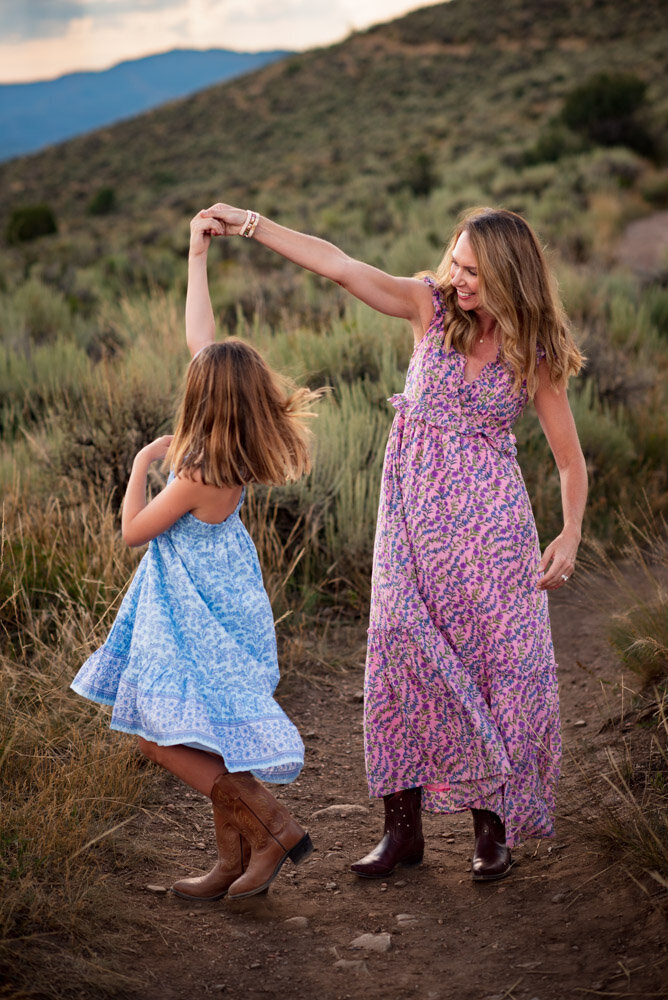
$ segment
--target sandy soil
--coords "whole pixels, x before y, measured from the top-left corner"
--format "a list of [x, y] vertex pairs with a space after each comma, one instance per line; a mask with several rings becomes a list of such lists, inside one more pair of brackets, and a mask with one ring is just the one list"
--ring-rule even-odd
[[[168, 887], [176, 877], [209, 870], [214, 844], [208, 801], [165, 778], [163, 802], [135, 823], [130, 835], [159, 851], [160, 863], [126, 873], [127, 906], [141, 918], [132, 961], [128, 965], [128, 994], [151, 1000], [282, 997], [292, 1000], [332, 1000], [418, 997], [428, 1000], [557, 1000], [568, 997], [666, 997], [667, 971], [665, 893], [650, 879], [633, 880], [623, 864], [590, 835], [590, 820], [602, 805], [591, 780], [608, 766], [605, 750], [612, 737], [600, 726], [617, 707], [616, 668], [603, 640], [596, 636], [592, 616], [563, 591], [552, 602], [552, 618], [558, 657], [565, 750], [556, 835], [553, 841], [529, 841], [515, 852], [516, 864], [511, 877], [497, 884], [473, 885], [469, 872], [473, 839], [470, 815], [425, 816], [426, 851], [423, 865], [415, 869], [399, 869], [385, 882], [356, 879], [347, 867], [378, 841], [382, 825], [382, 803], [368, 801], [364, 777], [361, 692], [364, 631], [361, 625], [341, 636], [355, 666], [316, 685], [302, 679], [291, 682], [281, 700], [305, 736], [307, 763], [299, 781], [277, 793], [310, 832], [317, 850], [297, 869], [288, 862], [267, 895], [245, 901], [193, 904], [147, 886]], [[375, 940], [383, 951], [354, 948], [350, 944], [361, 934], [386, 935]]]
[[668, 264], [668, 211], [662, 211], [634, 221], [628, 225], [619, 241], [616, 258], [619, 263], [644, 277], [651, 277], [658, 273], [662, 266]]

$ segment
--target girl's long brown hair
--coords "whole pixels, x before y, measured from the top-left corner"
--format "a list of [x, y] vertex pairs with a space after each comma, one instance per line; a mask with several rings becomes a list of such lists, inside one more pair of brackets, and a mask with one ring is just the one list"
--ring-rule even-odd
[[176, 473], [191, 477], [198, 471], [203, 483], [223, 487], [256, 483], [280, 485], [298, 478], [310, 469], [310, 433], [306, 425], [307, 419], [315, 415], [309, 407], [321, 394], [298, 386], [271, 370], [257, 350], [235, 337], [204, 347], [192, 360], [187, 371], [185, 389], [177, 420], [177, 425], [165, 462]]
[[538, 387], [537, 364], [537, 344], [544, 348], [552, 385], [557, 388], [567, 385], [569, 377], [581, 369], [584, 359], [576, 345], [551, 272], [535, 233], [522, 217], [508, 210], [484, 207], [472, 210], [461, 219], [435, 273], [429, 272], [441, 292], [446, 310], [444, 345], [466, 355], [471, 353], [477, 332], [477, 319], [474, 313], [460, 309], [450, 273], [454, 248], [462, 232], [466, 231], [477, 260], [480, 299], [483, 306], [495, 319], [501, 334], [501, 356], [512, 371], [516, 391], [525, 383], [530, 399]]

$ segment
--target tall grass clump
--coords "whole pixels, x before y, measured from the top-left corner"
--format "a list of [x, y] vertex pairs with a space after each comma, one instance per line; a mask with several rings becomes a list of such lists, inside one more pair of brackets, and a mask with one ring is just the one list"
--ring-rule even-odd
[[665, 889], [668, 885], [668, 693], [656, 691], [653, 710], [645, 715], [645, 726], [649, 726], [649, 734], [641, 741], [636, 738], [624, 740], [622, 756], [608, 751], [609, 771], [602, 776], [613, 796], [599, 820], [599, 832], [603, 841], [638, 868], [645, 872]]
[[[68, 340], [75, 380], [66, 379], [52, 354], [52, 384], [44, 368], [43, 419], [38, 423], [25, 420], [19, 425], [32, 449], [24, 483], [15, 473], [6, 473], [1, 536], [0, 619], [0, 774], [3, 789], [2, 834], [0, 841], [0, 964], [8, 982], [26, 994], [46, 997], [114, 995], [134, 984], [126, 974], [129, 939], [126, 912], [108, 875], [138, 863], [125, 828], [155, 793], [155, 785], [129, 739], [109, 731], [106, 711], [71, 693], [68, 685], [86, 656], [104, 640], [139, 557], [120, 538], [118, 510], [135, 452], [170, 423], [178, 383], [186, 364], [181, 322], [167, 296], [137, 303], [124, 300], [106, 306], [105, 323], [123, 352], [95, 363]], [[12, 470], [6, 456], [19, 453], [5, 432], [5, 470]], [[29, 348], [32, 364], [44, 344]], [[7, 354], [15, 371], [21, 353]]]
[[610, 613], [608, 634], [610, 642], [624, 666], [635, 674], [644, 689], [668, 683], [668, 526], [663, 518], [654, 518], [648, 512], [643, 522], [634, 523], [622, 512], [619, 516], [624, 540], [615, 553], [607, 554], [598, 546], [594, 546], [598, 562], [604, 567], [616, 595], [615, 604]]
[[66, 401], [69, 407], [76, 406], [80, 399], [81, 386], [89, 371], [89, 360], [78, 345], [64, 337], [53, 343], [36, 345], [25, 351], [0, 344], [0, 440], [11, 441], [32, 430], [47, 417], [52, 407]]
[[604, 608], [607, 636], [625, 672], [622, 694], [621, 713], [607, 723], [606, 729], [623, 728], [618, 747], [607, 749], [609, 768], [602, 776], [604, 783], [602, 807], [595, 826], [601, 839], [636, 866], [647, 872], [665, 887], [668, 881], [668, 534], [666, 522], [646, 512], [644, 520], [634, 523], [623, 513], [619, 515], [623, 541], [613, 553], [605, 551], [600, 544], [590, 543], [587, 568], [606, 581], [607, 603]]
[[[110, 733], [105, 712], [73, 694], [68, 685], [81, 663], [100, 639], [136, 559], [119, 542], [117, 525], [109, 505], [74, 493], [43, 503], [28, 500], [17, 487], [4, 498], [1, 535], [2, 583], [0, 622], [0, 779], [2, 783], [2, 833], [0, 839], [0, 965], [6, 982], [23, 996], [58, 997], [71, 990], [73, 996], [114, 994], [126, 980], [122, 966], [127, 937], [109, 873], [128, 863], [130, 845], [118, 835], [150, 793], [130, 741]], [[96, 954], [103, 948], [118, 957], [100, 964]]]
[[160, 377], [149, 379], [144, 373], [127, 371], [112, 367], [106, 370], [100, 365], [82, 385], [78, 405], [73, 405], [68, 395], [52, 409], [51, 424], [53, 446], [52, 467], [63, 479], [78, 482], [82, 487], [92, 486], [99, 496], [110, 499], [115, 509], [119, 510], [136, 453], [147, 443], [170, 428], [174, 397]]

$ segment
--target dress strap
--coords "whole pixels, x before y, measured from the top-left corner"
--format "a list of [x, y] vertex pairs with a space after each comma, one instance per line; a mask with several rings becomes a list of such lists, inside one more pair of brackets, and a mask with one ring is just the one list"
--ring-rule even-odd
[[442, 294], [434, 279], [431, 275], [424, 275], [422, 280], [431, 290], [434, 313], [429, 330], [442, 330], [443, 321], [446, 312], [442, 298]]
[[246, 488], [247, 487], [243, 486], [239, 500], [232, 514], [238, 514], [243, 504], [246, 494]]

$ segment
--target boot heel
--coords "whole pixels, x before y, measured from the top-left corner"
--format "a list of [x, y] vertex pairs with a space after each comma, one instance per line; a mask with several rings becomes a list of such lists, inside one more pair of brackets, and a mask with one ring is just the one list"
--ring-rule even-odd
[[304, 837], [291, 849], [288, 852], [288, 856], [296, 866], [313, 852], [313, 845], [310, 837], [307, 832]]

